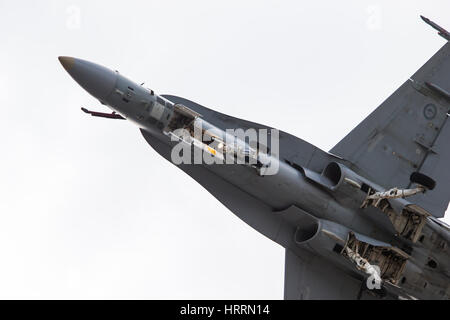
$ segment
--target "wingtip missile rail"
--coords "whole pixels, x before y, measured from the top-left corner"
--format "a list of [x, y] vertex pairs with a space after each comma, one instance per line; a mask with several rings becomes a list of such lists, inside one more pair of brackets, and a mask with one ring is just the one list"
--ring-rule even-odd
[[94, 111], [89, 110], [83, 107], [80, 109], [85, 113], [92, 115], [90, 116], [99, 117], [113, 119], [119, 119], [124, 120], [126, 119], [119, 114], [113, 111], [112, 113], [106, 113]]
[[450, 41], [450, 32], [449, 32], [434, 22], [427, 18], [421, 15], [421, 19], [432, 27], [437, 30], [439, 35], [445, 39], [449, 41]]

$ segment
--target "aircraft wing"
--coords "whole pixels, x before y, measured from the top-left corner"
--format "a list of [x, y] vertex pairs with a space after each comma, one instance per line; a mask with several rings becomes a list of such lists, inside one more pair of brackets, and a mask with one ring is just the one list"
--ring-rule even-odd
[[[300, 255], [296, 255], [292, 250], [286, 248], [285, 257], [285, 280], [284, 299], [289, 300], [352, 300], [362, 298], [364, 292], [361, 289], [363, 284], [362, 281], [348, 275], [319, 256], [304, 252]], [[365, 294], [364, 297], [369, 298], [376, 298], [373, 296]]]
[[399, 300], [400, 296], [407, 300], [412, 298], [403, 294], [399, 288], [385, 284], [382, 289], [376, 292], [367, 289], [366, 283], [366, 279], [354, 274], [347, 273], [340, 269], [335, 265], [327, 261], [322, 257], [305, 250], [300, 250], [297, 246], [294, 251], [290, 249], [286, 249], [285, 254], [285, 272], [284, 295], [284, 300]]
[[[204, 166], [199, 165], [181, 164], [176, 166], [187, 174], [201, 185], [212, 195], [226, 207], [242, 220], [259, 232], [263, 234], [272, 240], [280, 242], [279, 237], [285, 235], [280, 230], [283, 226], [274, 214], [271, 208], [247, 193], [223, 179]], [[145, 131], [141, 128], [141, 133], [149, 145], [163, 157], [171, 163], [171, 147]], [[295, 230], [292, 230], [291, 235], [292, 239]], [[209, 166], [215, 166], [214, 164]]]
[[360, 174], [387, 188], [396, 187], [410, 187], [410, 175], [417, 171], [430, 177], [436, 181], [436, 188], [421, 195], [411, 197], [410, 201], [422, 207], [436, 217], [443, 217], [447, 208], [450, 198], [450, 171], [448, 167], [450, 160], [450, 125], [447, 119], [450, 106], [450, 43], [447, 43], [424, 65], [396, 91], [334, 147], [329, 151], [351, 162], [350, 167]]
[[[362, 281], [347, 275], [322, 258], [300, 248], [296, 248], [296, 253], [286, 249], [285, 276], [285, 299], [347, 299], [376, 298], [360, 291]], [[203, 166], [179, 164], [177, 167], [189, 175], [200, 184], [226, 207], [241, 219], [258, 231], [275, 241], [286, 246], [290, 244], [294, 236], [295, 227], [281, 222], [275, 217], [271, 208], [256, 199], [218, 176]], [[171, 147], [145, 131], [141, 128], [141, 133], [149, 144], [162, 156], [170, 161]]]

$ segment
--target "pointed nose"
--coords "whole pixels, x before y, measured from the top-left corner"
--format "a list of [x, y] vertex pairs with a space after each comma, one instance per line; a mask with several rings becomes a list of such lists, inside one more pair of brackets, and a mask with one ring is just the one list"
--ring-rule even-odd
[[58, 59], [64, 68], [76, 82], [88, 92], [96, 98], [102, 101], [106, 99], [113, 90], [115, 86], [117, 78], [117, 73], [107, 68], [97, 64], [84, 60], [71, 57], [61, 56]]
[[69, 71], [73, 66], [75, 62], [75, 59], [71, 57], [62, 56], [58, 57], [58, 58], [60, 62], [64, 68], [65, 69], [69, 72]]

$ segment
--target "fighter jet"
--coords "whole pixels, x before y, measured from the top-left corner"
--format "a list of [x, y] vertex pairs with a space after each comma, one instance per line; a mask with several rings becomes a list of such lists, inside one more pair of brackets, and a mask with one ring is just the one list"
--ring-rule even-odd
[[[110, 69], [85, 60], [63, 56], [59, 57], [61, 64], [76, 82], [104, 105], [112, 109], [112, 113], [94, 112], [83, 108], [84, 112], [96, 117], [131, 121], [137, 125], [147, 143], [163, 157], [193, 178], [233, 213], [256, 230], [285, 248], [285, 299], [450, 299], [450, 227], [439, 220], [445, 214], [450, 198], [450, 124], [448, 120], [450, 105], [450, 44], [446, 43], [440, 50], [364, 120], [328, 152], [290, 134], [273, 128], [220, 113], [184, 98], [172, 95], [160, 95]], [[448, 33], [436, 24], [424, 18], [447, 39]]]

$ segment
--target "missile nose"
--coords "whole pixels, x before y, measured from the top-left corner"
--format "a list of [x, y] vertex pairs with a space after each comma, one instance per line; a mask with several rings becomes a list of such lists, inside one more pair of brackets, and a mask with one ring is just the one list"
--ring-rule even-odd
[[107, 68], [89, 61], [71, 57], [61, 56], [58, 59], [64, 68], [76, 82], [88, 92], [96, 98], [102, 101], [111, 93], [115, 86], [117, 78], [117, 73]]

